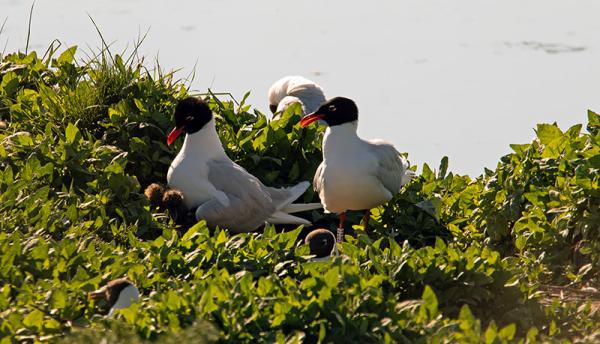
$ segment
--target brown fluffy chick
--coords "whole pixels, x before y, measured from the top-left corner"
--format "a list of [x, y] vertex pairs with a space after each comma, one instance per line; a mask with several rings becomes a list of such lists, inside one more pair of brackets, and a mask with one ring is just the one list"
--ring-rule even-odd
[[195, 223], [195, 219], [194, 214], [188, 214], [188, 210], [183, 201], [184, 197], [182, 192], [178, 190], [166, 187], [159, 183], [153, 183], [146, 188], [144, 192], [150, 203], [153, 208], [158, 208], [161, 212], [168, 211], [175, 222], [180, 225], [190, 226]]
[[162, 208], [163, 204], [163, 198], [165, 191], [165, 187], [158, 183], [152, 183], [145, 189], [144, 193], [148, 199], [150, 203], [151, 207], [155, 208], [157, 207]]
[[188, 210], [183, 201], [183, 194], [181, 191], [174, 189], [167, 189], [164, 194], [162, 201], [163, 205], [169, 212], [175, 221], [177, 222], [184, 218], [187, 214]]
[[309, 245], [311, 255], [314, 255], [318, 258], [327, 257], [331, 255], [335, 248], [336, 243], [336, 239], [334, 234], [330, 231], [324, 228], [320, 228], [312, 231], [306, 236], [305, 240], [305, 244]]

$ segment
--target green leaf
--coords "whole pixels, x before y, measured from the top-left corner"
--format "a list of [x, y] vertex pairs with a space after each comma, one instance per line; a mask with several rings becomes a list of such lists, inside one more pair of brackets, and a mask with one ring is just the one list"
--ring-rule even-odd
[[535, 343], [538, 335], [539, 331], [536, 327], [532, 327], [527, 331], [527, 335], [526, 335], [528, 342], [533, 343]]
[[62, 309], [66, 307], [67, 305], [67, 296], [66, 292], [62, 289], [57, 289], [52, 292], [51, 303], [52, 307], [56, 309]]
[[459, 325], [462, 330], [469, 330], [473, 328], [475, 321], [475, 319], [469, 307], [466, 304], [461, 307], [459, 314], [459, 320], [461, 320], [460, 325]]
[[446, 175], [448, 167], [448, 162], [449, 160], [447, 156], [444, 156], [441, 161], [440, 164], [438, 174], [438, 179], [444, 179]]
[[324, 323], [320, 323], [319, 326], [319, 332], [318, 339], [318, 343], [322, 343], [325, 339], [326, 335], [326, 328]]
[[428, 313], [430, 319], [434, 318], [437, 314], [438, 312], [438, 300], [433, 290], [430, 286], [426, 285], [424, 288], [422, 296], [423, 304]]
[[76, 45], [70, 47], [61, 53], [57, 60], [59, 64], [59, 65], [64, 64], [69, 64], [73, 62], [77, 50], [77, 46]]
[[488, 344], [493, 344], [495, 340], [498, 335], [497, 331], [497, 327], [494, 321], [492, 320], [488, 326], [484, 334], [485, 343]]
[[323, 278], [327, 286], [331, 288], [335, 288], [338, 285], [339, 281], [339, 269], [338, 267], [334, 267], [330, 269], [329, 269]]
[[596, 136], [600, 130], [600, 115], [589, 109], [587, 115], [588, 119], [588, 123], [587, 128], [588, 132], [593, 135]]
[[40, 311], [36, 309], [31, 312], [23, 319], [23, 323], [26, 327], [35, 329], [39, 330], [43, 328], [44, 316], [44, 314]]
[[563, 134], [561, 130], [555, 125], [551, 124], [538, 124], [537, 127], [536, 132], [539, 139], [542, 144], [546, 145], [550, 144], [554, 141], [561, 138]]
[[172, 290], [170, 290], [166, 292], [166, 297], [165, 301], [164, 301], [168, 309], [174, 311], [180, 308], [181, 304], [181, 298]]
[[14, 97], [18, 90], [20, 85], [20, 81], [16, 73], [11, 71], [4, 74], [0, 82], [0, 94], [6, 94], [10, 98]]
[[134, 103], [138, 109], [139, 110], [143, 112], [146, 111], [146, 108], [144, 104], [140, 99], [136, 98], [134, 98]]
[[532, 145], [529, 144], [511, 144], [509, 145], [518, 156], [523, 156], [524, 152]]
[[498, 337], [509, 341], [513, 339], [516, 332], [516, 325], [512, 323], [502, 328], [498, 333]]
[[80, 138], [79, 135], [79, 130], [76, 126], [71, 123], [69, 123], [66, 128], [65, 133], [66, 140], [68, 144], [74, 143], [76, 139]]
[[297, 229], [287, 232], [280, 234], [280, 238], [281, 242], [285, 243], [284, 249], [290, 249], [295, 246], [296, 242], [297, 239], [301, 232], [303, 227], [298, 227]]

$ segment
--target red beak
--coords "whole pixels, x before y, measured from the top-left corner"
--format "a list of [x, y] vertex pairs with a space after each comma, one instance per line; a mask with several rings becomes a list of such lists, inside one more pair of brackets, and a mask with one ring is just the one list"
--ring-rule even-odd
[[300, 121], [300, 126], [303, 128], [307, 126], [311, 123], [319, 120], [323, 118], [325, 116], [324, 115], [317, 113], [313, 113], [303, 117]]
[[174, 128], [169, 134], [167, 138], [167, 144], [170, 145], [174, 142], [181, 133], [183, 133], [183, 128]]

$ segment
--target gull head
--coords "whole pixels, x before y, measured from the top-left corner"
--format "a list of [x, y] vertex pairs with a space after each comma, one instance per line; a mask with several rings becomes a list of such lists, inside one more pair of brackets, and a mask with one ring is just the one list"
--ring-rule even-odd
[[332, 232], [328, 230], [323, 228], [319, 228], [314, 230], [309, 233], [305, 239], [305, 243], [309, 246], [310, 250], [310, 254], [316, 256], [316, 258], [328, 257], [334, 253], [336, 246], [336, 240], [335, 236]]
[[212, 112], [207, 104], [202, 99], [194, 97], [189, 97], [180, 101], [177, 105], [175, 111], [175, 128], [170, 133], [167, 138], [168, 145], [171, 145], [177, 137], [184, 133], [187, 134], [192, 134], [201, 130], [213, 117]]
[[322, 119], [330, 127], [356, 121], [358, 120], [358, 109], [354, 101], [348, 98], [340, 97], [335, 97], [321, 104], [316, 111], [306, 116], [300, 121], [301, 127], [306, 127], [311, 123]]

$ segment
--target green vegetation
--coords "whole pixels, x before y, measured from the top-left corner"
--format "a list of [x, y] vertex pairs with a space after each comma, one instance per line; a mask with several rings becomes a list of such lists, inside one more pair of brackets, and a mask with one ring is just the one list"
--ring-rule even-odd
[[[359, 228], [340, 245], [341, 255], [330, 262], [311, 262], [307, 247], [297, 240], [301, 229], [278, 233], [270, 226], [261, 233], [232, 235], [225, 230], [209, 231], [202, 221], [191, 228], [178, 228], [167, 216], [150, 209], [142, 191], [150, 182], [164, 182], [167, 168], [179, 146], [169, 147], [164, 144], [177, 100], [189, 95], [184, 83], [159, 70], [147, 70], [135, 54], [125, 57], [105, 51], [85, 61], [77, 61], [75, 46], [57, 56], [52, 48], [41, 58], [35, 53], [5, 55], [0, 60], [0, 116], [8, 126], [0, 129], [0, 333], [1, 342], [186, 342], [301, 342], [448, 342], [485, 343], [562, 341], [591, 342], [600, 341], [599, 293], [592, 288], [599, 286], [600, 246], [600, 117], [591, 111], [586, 133], [577, 125], [563, 132], [556, 125], [538, 124], [536, 140], [529, 144], [511, 146], [515, 152], [501, 158], [496, 168], [475, 179], [450, 173], [445, 157], [436, 172], [424, 164], [421, 174], [387, 205], [374, 211], [373, 228], [368, 233]], [[205, 95], [217, 117], [220, 134], [230, 156], [269, 185], [288, 185], [301, 180], [310, 180], [320, 160], [321, 128], [299, 129], [299, 107], [292, 107], [278, 120], [269, 122], [262, 113], [241, 102], [209, 93]], [[86, 294], [111, 279], [127, 275], [142, 291], [143, 301], [106, 319], [107, 306], [87, 299]], [[304, 201], [316, 201], [318, 197], [309, 191]], [[314, 221], [324, 217], [318, 212], [312, 212]]]

